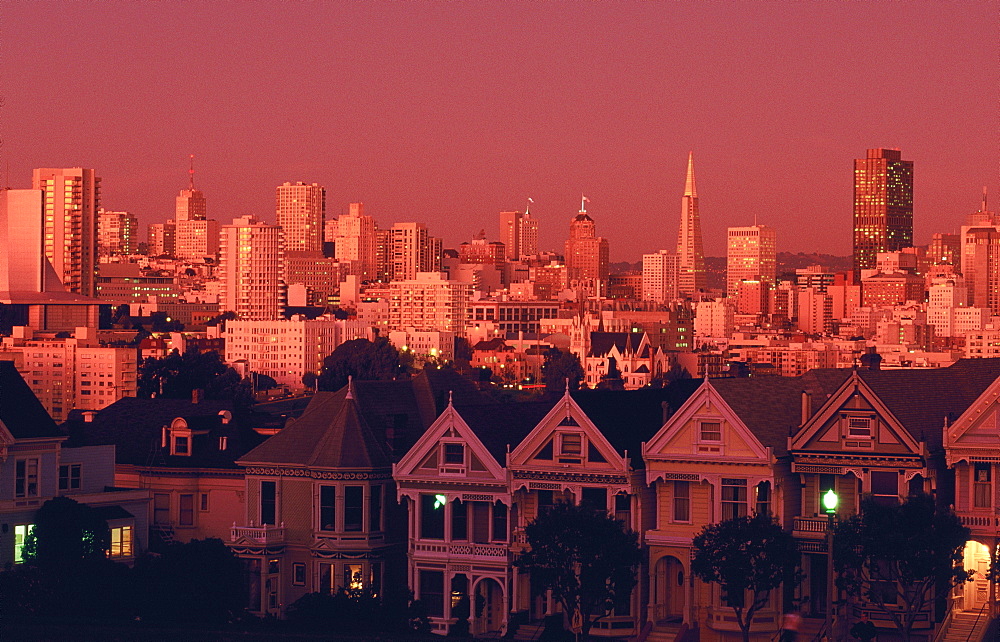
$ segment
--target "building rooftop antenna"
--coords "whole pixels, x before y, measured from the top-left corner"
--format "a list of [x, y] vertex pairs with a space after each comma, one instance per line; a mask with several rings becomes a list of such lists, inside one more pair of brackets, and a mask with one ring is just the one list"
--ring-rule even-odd
[[194, 171], [193, 162], [194, 156], [192, 153], [189, 157], [190, 166], [189, 167], [189, 190], [194, 190]]

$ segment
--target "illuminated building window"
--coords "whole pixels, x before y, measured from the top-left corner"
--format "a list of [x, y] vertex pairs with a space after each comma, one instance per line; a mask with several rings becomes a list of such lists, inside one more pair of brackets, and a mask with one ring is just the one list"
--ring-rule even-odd
[[27, 541], [27, 539], [33, 530], [34, 526], [33, 524], [27, 524], [23, 525], [15, 525], [14, 530], [14, 562], [19, 563], [23, 562], [23, 549]]
[[133, 527], [130, 525], [124, 525], [110, 528], [111, 545], [107, 555], [112, 558], [121, 557], [129, 557], [133, 555]]

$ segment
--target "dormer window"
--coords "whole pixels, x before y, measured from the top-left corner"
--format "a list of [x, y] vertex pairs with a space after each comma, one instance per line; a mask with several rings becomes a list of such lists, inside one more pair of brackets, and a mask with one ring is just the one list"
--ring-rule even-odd
[[188, 456], [190, 455], [190, 438], [187, 436], [175, 435], [173, 439], [172, 446], [173, 446], [171, 454], [175, 455]]

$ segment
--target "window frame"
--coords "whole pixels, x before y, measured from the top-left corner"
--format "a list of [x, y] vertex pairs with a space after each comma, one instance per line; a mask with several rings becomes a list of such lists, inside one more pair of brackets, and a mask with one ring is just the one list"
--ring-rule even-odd
[[82, 463], [68, 463], [59, 465], [58, 490], [63, 491], [80, 490], [82, 487]]
[[[674, 523], [682, 523], [687, 524], [692, 523], [691, 498], [691, 489], [692, 483], [688, 480], [673, 480], [671, 491], [671, 521]], [[678, 517], [681, 513], [681, 506], [687, 517]], [[680, 488], [685, 489], [683, 494], [679, 493]]]
[[16, 459], [15, 464], [15, 481], [14, 498], [32, 498], [41, 496], [39, 487], [40, 477], [41, 461], [39, 457], [26, 457]]

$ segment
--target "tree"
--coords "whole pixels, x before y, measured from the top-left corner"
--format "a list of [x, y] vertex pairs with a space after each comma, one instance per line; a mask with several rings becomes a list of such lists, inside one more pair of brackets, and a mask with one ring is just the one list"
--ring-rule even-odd
[[556, 505], [526, 526], [525, 531], [529, 548], [514, 564], [531, 574], [532, 584], [537, 588], [550, 591], [562, 604], [564, 613], [569, 617], [578, 610], [581, 614], [584, 639], [588, 635], [593, 623], [610, 614], [616, 605], [628, 599], [637, 582], [636, 575], [641, 558], [637, 534], [625, 529], [623, 523], [608, 516], [606, 512], [585, 505], [579, 506], [564, 503]]
[[911, 495], [903, 504], [883, 505], [870, 498], [862, 502], [860, 513], [838, 523], [835, 529], [834, 546], [834, 559], [839, 585], [850, 595], [865, 599], [890, 619], [904, 640], [910, 640], [912, 627], [917, 617], [934, 599], [936, 588], [949, 588], [969, 580], [971, 572], [962, 568], [963, 549], [970, 534], [953, 512], [935, 507], [933, 498], [925, 494]]
[[375, 342], [364, 339], [355, 339], [343, 343], [324, 359], [323, 366], [318, 382], [320, 390], [331, 391], [338, 390], [347, 384], [349, 375], [358, 380], [391, 380], [401, 373], [401, 363], [400, 354], [386, 337], [376, 337]]
[[692, 573], [704, 582], [719, 584], [729, 605], [733, 610], [745, 642], [749, 642], [751, 624], [755, 613], [766, 604], [771, 592], [789, 579], [797, 585], [801, 580], [801, 573], [796, 569], [799, 557], [796, 541], [768, 513], [739, 517], [706, 526], [692, 541], [694, 555], [691, 564]]
[[163, 358], [146, 358], [139, 366], [138, 397], [191, 398], [193, 390], [202, 389], [208, 399], [225, 399], [246, 403], [252, 396], [250, 392], [250, 383], [242, 379], [236, 371], [226, 365], [217, 351], [213, 350], [201, 351], [191, 347], [182, 355], [175, 349]]
[[110, 531], [106, 522], [94, 508], [63, 496], [46, 501], [35, 514], [35, 524], [24, 545], [23, 553], [25, 561], [41, 566], [65, 568], [86, 560], [104, 560], [110, 545]]
[[568, 378], [571, 390], [577, 390], [584, 377], [584, 372], [578, 357], [568, 351], [552, 348], [545, 353], [542, 369], [542, 377], [548, 393], [558, 394], [564, 390]]

